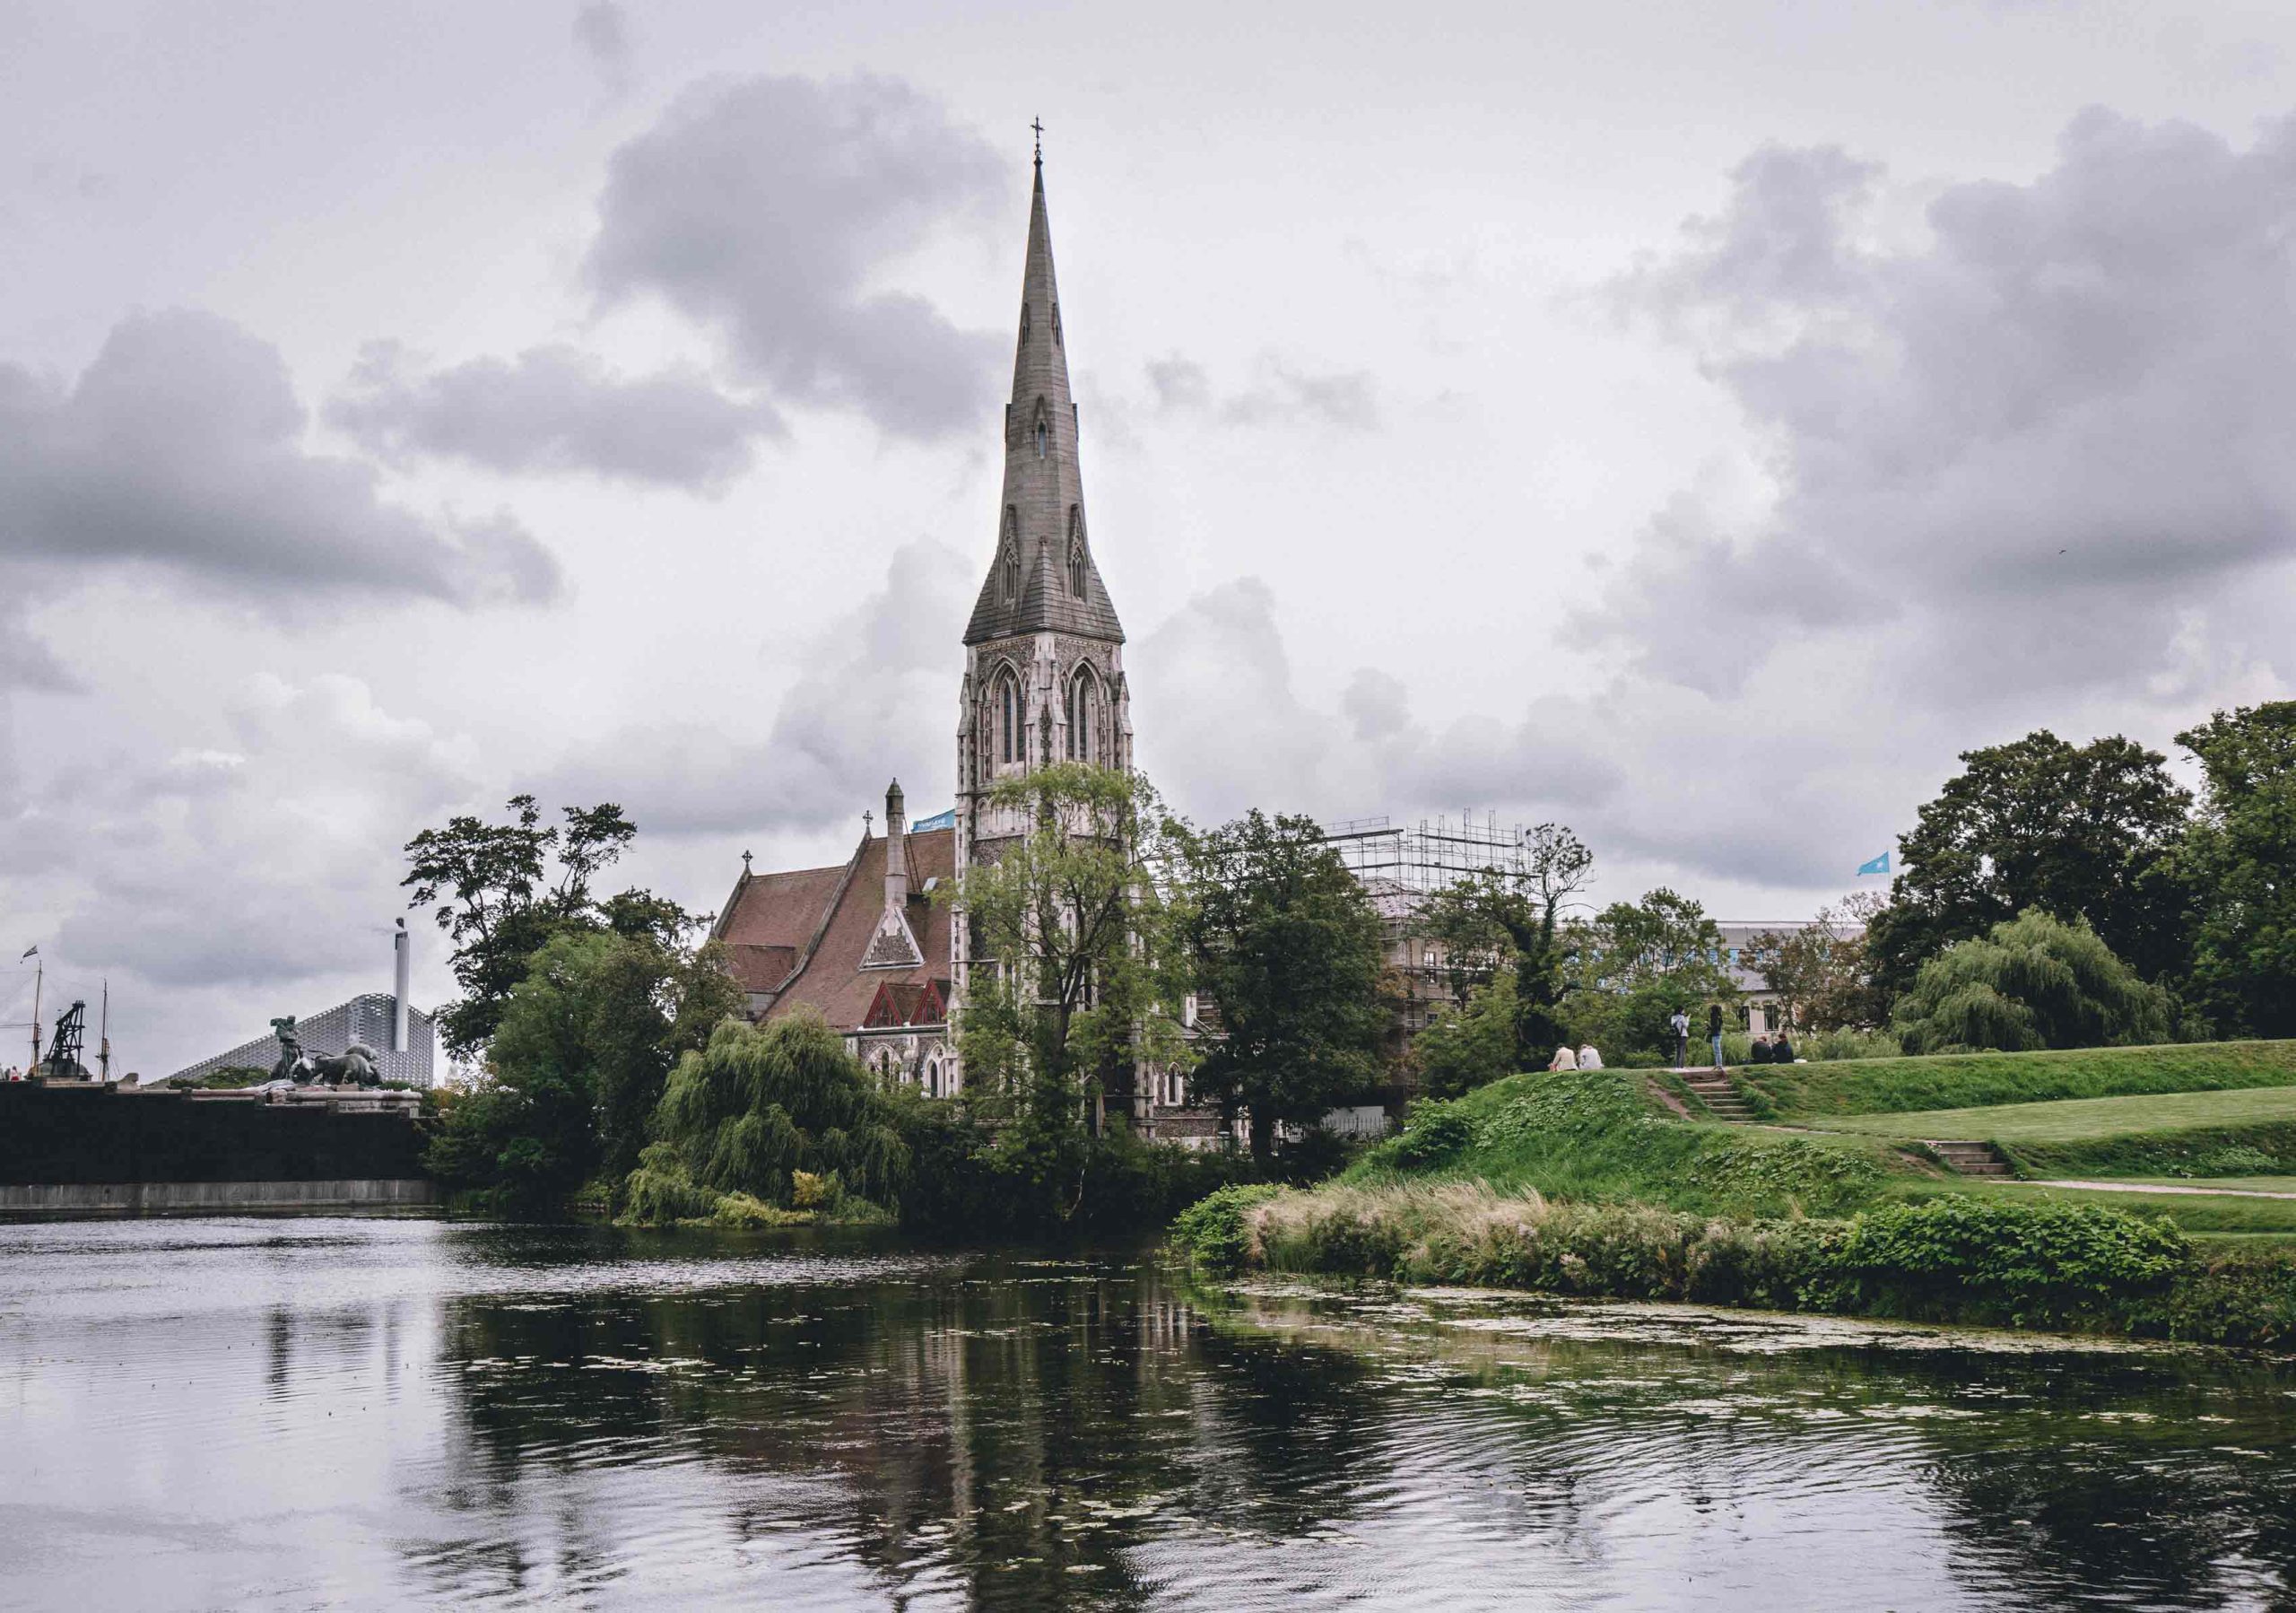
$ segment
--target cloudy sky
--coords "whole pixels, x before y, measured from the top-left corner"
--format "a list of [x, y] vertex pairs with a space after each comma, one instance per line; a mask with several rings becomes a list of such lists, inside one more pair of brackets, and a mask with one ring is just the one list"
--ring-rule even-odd
[[[2128, 732], [2159, 746], [2216, 704], [2288, 695], [2296, 672], [2296, 9], [2115, 3], [1133, 6], [136, 4], [0, 4], [0, 971], [38, 942], [55, 1000], [110, 986], [122, 1065], [155, 1075], [387, 980], [403, 844], [419, 828], [530, 789], [550, 802], [620, 799], [642, 825], [632, 878], [710, 910], [751, 849], [765, 865], [839, 860], [892, 773], [921, 816], [949, 798], [961, 625], [996, 536], [997, 416], [1014, 333], [1032, 117], [1040, 117], [1099, 562], [1127, 627], [1140, 760], [1180, 808], [1568, 821], [1597, 849], [1605, 898], [1671, 883], [1725, 917], [1791, 917], [1848, 888], [1968, 748], [2027, 731]], [[447, 993], [443, 943], [419, 920], [418, 998]], [[30, 974], [0, 972], [0, 1021], [29, 1018]]]

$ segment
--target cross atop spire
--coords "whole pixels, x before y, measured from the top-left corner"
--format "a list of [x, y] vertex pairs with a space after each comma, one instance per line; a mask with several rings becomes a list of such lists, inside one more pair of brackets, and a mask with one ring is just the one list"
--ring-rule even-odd
[[1041, 137], [1045, 128], [1039, 117], [1033, 120], [1031, 126], [1035, 135], [1035, 146], [1034, 161], [1040, 170], [1042, 161], [1042, 151]]

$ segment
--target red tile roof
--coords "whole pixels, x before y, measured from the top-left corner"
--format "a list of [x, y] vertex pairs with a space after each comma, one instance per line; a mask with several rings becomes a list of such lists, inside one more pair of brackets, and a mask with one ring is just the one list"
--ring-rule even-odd
[[[714, 931], [734, 955], [733, 971], [746, 990], [774, 990], [781, 981], [753, 985], [752, 967], [761, 975], [783, 950], [797, 972], [767, 1013], [770, 1018], [805, 1005], [820, 1012], [833, 1028], [850, 1031], [865, 1023], [883, 985], [915, 989], [950, 980], [950, 912], [923, 893], [928, 879], [946, 885], [953, 876], [953, 829], [911, 833], [906, 838], [910, 895], [906, 916], [924, 954], [922, 963], [910, 969], [860, 969], [883, 908], [886, 840], [867, 837], [845, 866], [744, 876]], [[900, 1009], [912, 1012], [915, 998], [903, 992]]]

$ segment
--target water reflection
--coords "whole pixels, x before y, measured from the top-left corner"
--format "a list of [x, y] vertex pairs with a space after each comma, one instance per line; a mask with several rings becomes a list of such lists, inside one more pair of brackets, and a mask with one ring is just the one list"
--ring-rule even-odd
[[1204, 1294], [1142, 1260], [918, 1253], [883, 1239], [707, 1238], [384, 1220], [0, 1228], [1, 1599], [35, 1607], [323, 1605], [985, 1607], [2233, 1608], [2287, 1605], [2296, 1537], [2296, 1375], [2269, 1365], [2161, 1352], [1979, 1347], [1944, 1336], [1685, 1312], [1276, 1288]]

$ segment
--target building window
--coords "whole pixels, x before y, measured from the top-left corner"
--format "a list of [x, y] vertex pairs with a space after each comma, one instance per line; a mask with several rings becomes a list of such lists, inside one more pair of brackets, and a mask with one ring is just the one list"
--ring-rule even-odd
[[1034, 434], [1037, 455], [1040, 458], [1045, 458], [1048, 450], [1050, 434], [1048, 412], [1043, 399], [1039, 398]]
[[1020, 564], [1017, 509], [1009, 505], [1005, 512], [1004, 537], [1000, 560], [1003, 596], [1008, 603], [1018, 596], [1020, 584]]
[[1020, 759], [1021, 730], [1019, 693], [1017, 681], [1008, 670], [1000, 676], [998, 697], [998, 758], [1001, 763], [1009, 763]]
[[1076, 506], [1071, 506], [1068, 514], [1068, 530], [1069, 550], [1068, 557], [1069, 582], [1072, 595], [1082, 598], [1086, 592], [1087, 568], [1081, 511]]
[[1020, 344], [1024, 349], [1028, 346], [1031, 336], [1031, 318], [1029, 308], [1024, 301], [1021, 315], [1020, 336]]
[[1058, 306], [1056, 301], [1050, 309], [1052, 336], [1057, 346], [1063, 345], [1062, 326]]
[[1069, 687], [1067, 754], [1070, 760], [1087, 762], [1092, 760], [1094, 747], [1092, 742], [1096, 716], [1093, 679], [1089, 668], [1080, 668]]

